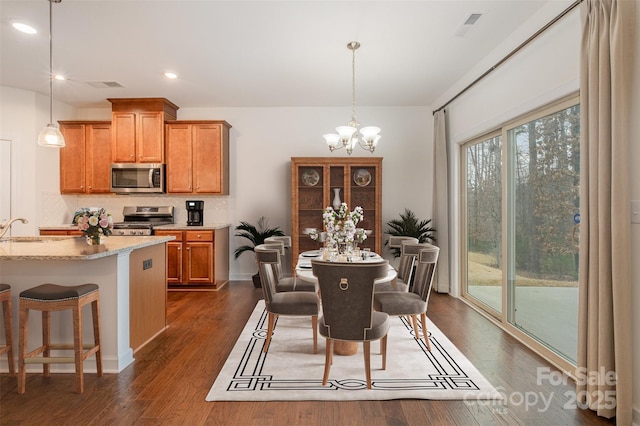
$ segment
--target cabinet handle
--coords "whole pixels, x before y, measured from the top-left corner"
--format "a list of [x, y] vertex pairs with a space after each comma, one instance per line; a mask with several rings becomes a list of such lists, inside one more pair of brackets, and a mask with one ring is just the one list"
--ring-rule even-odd
[[130, 157], [133, 158], [134, 158], [134, 154], [130, 154]]
[[181, 247], [178, 247], [177, 250], [180, 251], [181, 251]]
[[201, 236], [199, 233], [197, 236], [198, 239], [202, 237]]
[[87, 187], [90, 189], [92, 189], [92, 186]]
[[190, 247], [187, 247], [186, 250], [190, 250]]

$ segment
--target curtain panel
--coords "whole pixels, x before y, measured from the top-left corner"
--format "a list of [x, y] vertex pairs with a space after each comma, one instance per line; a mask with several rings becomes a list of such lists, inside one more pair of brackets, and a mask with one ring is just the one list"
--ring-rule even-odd
[[448, 164], [448, 141], [446, 129], [446, 118], [445, 109], [434, 112], [434, 167], [432, 199], [432, 214], [433, 226], [436, 231], [437, 245], [440, 249], [440, 253], [436, 273], [434, 287], [437, 292], [446, 293], [450, 292], [450, 264], [449, 247], [450, 243], [449, 222], [449, 187]]
[[576, 378], [578, 401], [601, 416], [615, 417], [618, 425], [630, 425], [632, 420], [632, 366], [630, 220], [626, 212], [630, 211], [629, 109], [631, 88], [630, 81], [632, 63], [631, 44], [634, 39], [630, 32], [633, 27], [634, 2], [627, 0], [585, 0], [581, 6], [583, 22], [580, 83], [581, 95], [581, 175], [580, 190], [581, 206], [579, 288], [578, 363]]

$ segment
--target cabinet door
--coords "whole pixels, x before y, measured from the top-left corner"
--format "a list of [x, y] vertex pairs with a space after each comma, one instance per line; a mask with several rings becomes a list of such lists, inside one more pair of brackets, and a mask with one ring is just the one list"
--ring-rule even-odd
[[85, 165], [85, 125], [79, 124], [66, 124], [59, 127], [65, 139], [65, 146], [60, 151], [60, 191], [62, 194], [69, 193], [85, 193], [85, 178], [86, 174]]
[[135, 152], [136, 136], [136, 114], [132, 112], [114, 112], [112, 115], [112, 163], [121, 163], [136, 162]]
[[218, 124], [202, 124], [193, 126], [193, 145], [194, 149], [193, 168], [194, 192], [199, 193], [206, 193], [221, 194], [223, 189], [222, 180], [223, 163], [222, 162], [222, 126]]
[[166, 168], [167, 188], [168, 193], [192, 193], [192, 127], [188, 124], [179, 124], [173, 123], [166, 126], [166, 140], [167, 162]]
[[110, 188], [111, 140], [111, 128], [110, 124], [93, 124], [86, 127], [86, 192], [91, 193], [106, 193], [110, 192]]
[[182, 255], [183, 251], [183, 244], [180, 242], [167, 242], [167, 282], [170, 284], [178, 284], [182, 283], [183, 277], [182, 273], [183, 269], [183, 259]]
[[144, 163], [164, 163], [164, 116], [162, 112], [142, 112], [137, 114], [138, 116], [137, 120], [136, 142], [137, 162]]
[[186, 276], [185, 283], [200, 284], [214, 284], [213, 267], [213, 242], [185, 242], [186, 249], [185, 270]]

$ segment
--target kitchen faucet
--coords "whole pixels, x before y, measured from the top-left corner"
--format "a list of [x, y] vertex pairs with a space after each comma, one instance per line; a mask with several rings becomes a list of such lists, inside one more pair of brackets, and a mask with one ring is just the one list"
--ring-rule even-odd
[[20, 221], [24, 224], [28, 223], [28, 220], [27, 220], [23, 218], [16, 218], [8, 220], [5, 224], [0, 224], [0, 238], [2, 238], [6, 233], [9, 229], [12, 223], [16, 221]]

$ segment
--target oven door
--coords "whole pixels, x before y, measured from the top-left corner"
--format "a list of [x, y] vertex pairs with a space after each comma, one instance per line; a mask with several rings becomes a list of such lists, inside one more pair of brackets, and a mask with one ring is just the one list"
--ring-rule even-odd
[[164, 193], [164, 184], [165, 170], [163, 164], [125, 163], [111, 164], [111, 192], [118, 193]]

